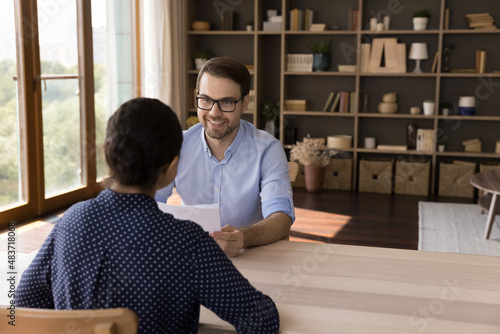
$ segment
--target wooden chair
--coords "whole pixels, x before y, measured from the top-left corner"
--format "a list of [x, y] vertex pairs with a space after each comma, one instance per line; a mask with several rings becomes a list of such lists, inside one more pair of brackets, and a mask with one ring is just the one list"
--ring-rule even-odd
[[[92, 334], [136, 334], [138, 330], [138, 318], [134, 311], [124, 308], [89, 310], [64, 310], [42, 309], [27, 308], [15, 307], [15, 325], [10, 332], [18, 334], [26, 334], [67, 333]], [[13, 320], [11, 313], [7, 306], [1, 305], [0, 316], [3, 323], [1, 328], [10, 328], [8, 322]]]
[[288, 162], [289, 168], [289, 174], [290, 180], [292, 183], [296, 180], [299, 170], [299, 166], [297, 162], [293, 161], [294, 162]]

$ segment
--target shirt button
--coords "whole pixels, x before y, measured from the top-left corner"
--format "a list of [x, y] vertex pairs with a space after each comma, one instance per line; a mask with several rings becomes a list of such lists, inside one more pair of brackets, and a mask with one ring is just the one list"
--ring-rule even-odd
[[216, 193], [217, 192], [220, 190], [217, 188], [214, 189]]

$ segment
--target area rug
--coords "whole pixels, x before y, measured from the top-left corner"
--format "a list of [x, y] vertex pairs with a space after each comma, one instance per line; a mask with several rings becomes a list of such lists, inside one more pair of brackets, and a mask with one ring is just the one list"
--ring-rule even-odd
[[495, 256], [500, 256], [500, 216], [497, 215], [489, 239], [483, 239], [484, 230], [486, 225], [487, 213], [481, 213], [481, 209], [478, 205], [474, 204], [438, 203], [430, 202], [419, 202], [419, 250], [471, 254]]

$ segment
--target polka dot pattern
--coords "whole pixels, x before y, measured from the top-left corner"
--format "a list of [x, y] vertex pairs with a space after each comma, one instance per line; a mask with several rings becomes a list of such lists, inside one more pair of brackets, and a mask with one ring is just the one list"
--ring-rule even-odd
[[269, 297], [256, 290], [238, 271], [210, 236], [193, 222], [176, 220], [169, 214], [161, 212], [152, 198], [138, 194], [118, 194], [106, 188], [97, 198], [78, 203], [72, 206], [55, 226], [32, 263], [22, 276], [16, 295], [16, 305], [22, 307], [66, 309], [93, 309], [127, 307], [135, 311], [139, 318], [139, 333], [197, 333], [200, 304], [210, 309], [223, 319], [233, 324], [239, 333], [276, 333], [279, 327], [279, 317], [275, 305]]

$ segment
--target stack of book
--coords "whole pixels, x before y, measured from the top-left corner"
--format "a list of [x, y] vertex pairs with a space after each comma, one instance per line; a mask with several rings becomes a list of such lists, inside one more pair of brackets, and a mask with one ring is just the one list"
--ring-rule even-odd
[[416, 150], [419, 151], [434, 151], [434, 150], [436, 146], [436, 133], [434, 129], [418, 129], [417, 132], [417, 137]]
[[475, 139], [471, 139], [463, 141], [462, 144], [464, 147], [464, 151], [467, 152], [481, 152], [482, 150], [482, 142], [477, 138], [473, 138]]
[[465, 17], [471, 29], [475, 29], [492, 30], [496, 29], [496, 26], [494, 24], [494, 20], [492, 16], [488, 13], [475, 13], [471, 14], [466, 14]]
[[310, 9], [292, 9], [294, 10], [290, 10], [290, 30], [294, 31], [299, 30], [310, 30], [311, 26], [313, 22], [314, 11]]
[[335, 94], [334, 92], [330, 92], [323, 108], [323, 111], [327, 111], [334, 112], [336, 111], [342, 113], [354, 113], [355, 92], [342, 91]]

